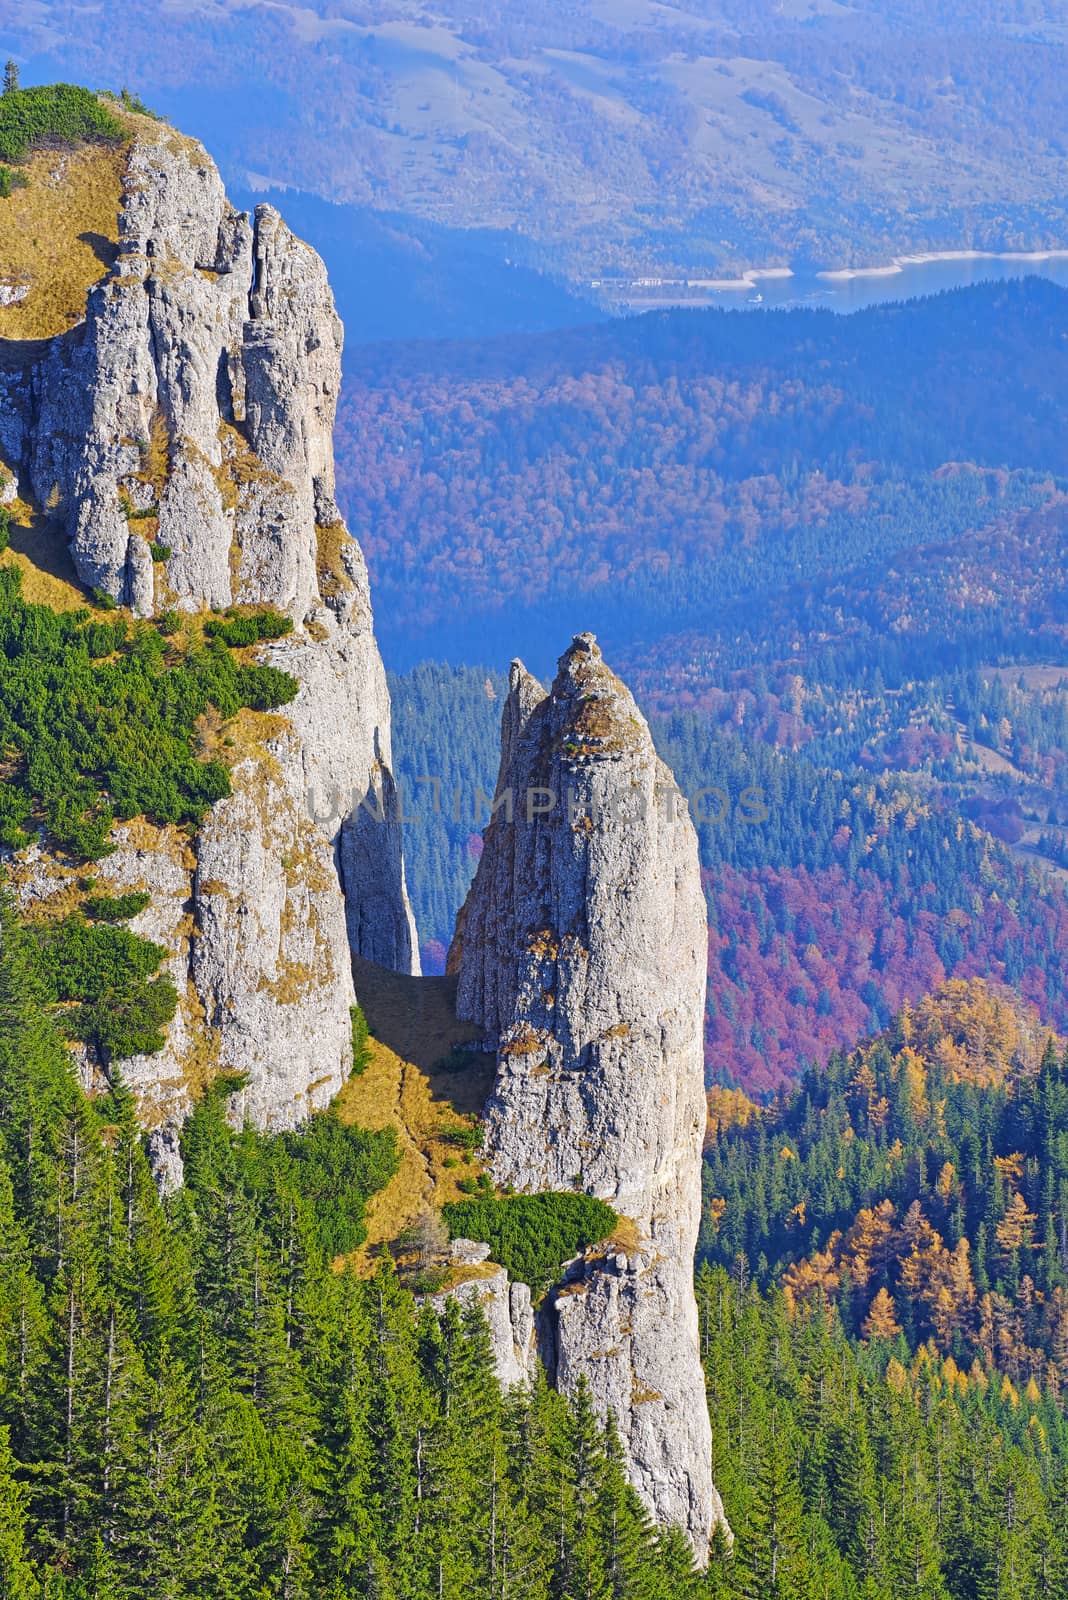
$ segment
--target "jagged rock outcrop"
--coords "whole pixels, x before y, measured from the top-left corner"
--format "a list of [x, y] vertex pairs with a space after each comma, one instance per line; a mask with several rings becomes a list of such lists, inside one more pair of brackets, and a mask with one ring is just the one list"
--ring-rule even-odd
[[296, 676], [300, 692], [282, 717], [260, 718], [232, 772], [234, 795], [216, 806], [193, 842], [156, 837], [140, 848], [120, 834], [102, 877], [153, 891], [153, 905], [134, 926], [165, 945], [182, 1002], [163, 1053], [121, 1065], [150, 1125], [174, 1127], [207, 1075], [228, 1068], [249, 1074], [240, 1106], [261, 1126], [290, 1125], [337, 1091], [350, 1060], [350, 951], [407, 972], [418, 970], [417, 941], [404, 885], [399, 812], [391, 771], [389, 696], [374, 635], [365, 562], [335, 505], [332, 437], [343, 337], [322, 262], [267, 205], [250, 217], [229, 206], [218, 171], [201, 146], [164, 125], [138, 117], [125, 179], [116, 264], [89, 293], [85, 322], [68, 334], [0, 361], [0, 451], [24, 495], [62, 524], [81, 581], [146, 616], [168, 607], [191, 613], [238, 604], [270, 605], [292, 616], [295, 631], [261, 650], [260, 657]]
[[[215, 166], [198, 144], [161, 125], [139, 131], [131, 150], [124, 188], [117, 265], [90, 292], [85, 322], [74, 335], [56, 339], [24, 380], [23, 436], [19, 453], [31, 493], [63, 519], [81, 580], [148, 614], [160, 603], [221, 608], [235, 600], [271, 603], [300, 617], [317, 601], [315, 526], [335, 523], [331, 435], [340, 370], [341, 333], [321, 261], [291, 234], [271, 207], [258, 207], [254, 220], [230, 207]], [[171, 551], [156, 580], [148, 547], [151, 537]]]
[[440, 1313], [447, 1299], [452, 1298], [461, 1304], [478, 1306], [486, 1321], [497, 1379], [505, 1389], [532, 1382], [538, 1358], [535, 1319], [530, 1290], [526, 1284], [510, 1282], [506, 1269], [489, 1262], [490, 1246], [458, 1238], [450, 1245], [453, 1264], [472, 1271], [473, 1275], [441, 1294], [432, 1297], [431, 1302]]
[[539, 1345], [554, 1382], [569, 1391], [584, 1377], [602, 1412], [615, 1412], [632, 1481], [658, 1521], [684, 1525], [701, 1560], [706, 1556], [710, 1529], [724, 1514], [711, 1480], [709, 1427], [691, 1276], [700, 1214], [700, 1157], [704, 1118], [702, 1034], [707, 934], [696, 839], [687, 809], [629, 692], [606, 666], [591, 634], [576, 637], [548, 694], [515, 662], [503, 715], [501, 771], [479, 868], [458, 922], [449, 965], [458, 975], [458, 1013], [484, 1027], [497, 1046], [497, 1077], [485, 1114], [487, 1158], [496, 1181], [522, 1191], [583, 1189], [609, 1202], [627, 1221], [622, 1242], [578, 1260], [541, 1307]]

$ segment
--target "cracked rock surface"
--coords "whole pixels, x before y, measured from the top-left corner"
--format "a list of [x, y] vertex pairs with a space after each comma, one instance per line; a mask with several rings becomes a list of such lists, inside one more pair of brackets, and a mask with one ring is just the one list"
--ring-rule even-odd
[[[391, 760], [389, 696], [373, 630], [366, 568], [334, 502], [333, 425], [341, 371], [342, 334], [323, 264], [268, 205], [249, 215], [231, 207], [214, 164], [200, 145], [165, 125], [140, 120], [126, 171], [116, 264], [89, 293], [85, 321], [69, 333], [0, 362], [0, 453], [24, 495], [62, 524], [80, 580], [146, 617], [170, 607], [190, 615], [238, 604], [274, 607], [293, 618], [294, 632], [259, 649], [259, 657], [294, 675], [300, 691], [282, 716], [260, 719], [232, 772], [234, 795], [216, 805], [192, 842], [147, 827], [140, 845], [121, 827], [101, 878], [151, 891], [154, 903], [132, 926], [165, 946], [181, 1004], [162, 1053], [115, 1065], [137, 1093], [146, 1125], [176, 1127], [211, 1075], [226, 1069], [249, 1074], [235, 1110], [264, 1127], [291, 1126], [340, 1088], [351, 1059], [351, 951], [408, 973], [418, 969], [417, 939], [405, 889]], [[177, 1181], [173, 1149], [160, 1136], [159, 1161], [165, 1185]]]

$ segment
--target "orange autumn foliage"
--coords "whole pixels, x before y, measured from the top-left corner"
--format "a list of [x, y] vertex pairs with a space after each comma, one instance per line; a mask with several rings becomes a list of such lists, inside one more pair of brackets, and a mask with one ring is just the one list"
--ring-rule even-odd
[[872, 1302], [862, 1329], [865, 1340], [895, 1338], [902, 1330], [896, 1318], [893, 1300], [885, 1286], [879, 1289]]
[[1006, 1256], [1016, 1250], [1031, 1248], [1033, 1243], [1033, 1228], [1037, 1219], [1036, 1214], [1029, 1211], [1022, 1196], [1018, 1191], [1014, 1191], [1004, 1217], [996, 1228], [997, 1241]]
[[1032, 1007], [1026, 1005], [1010, 992], [980, 978], [950, 979], [921, 1001], [910, 1018], [910, 1034], [917, 1050], [929, 1060], [939, 1062], [950, 1081], [974, 1083], [977, 1087], [998, 1087], [1011, 1077], [1035, 1073], [1048, 1033]]
[[825, 1250], [816, 1251], [800, 1262], [792, 1264], [783, 1275], [783, 1291], [788, 1311], [793, 1312], [801, 1306], [828, 1305], [835, 1301], [841, 1278], [838, 1260], [842, 1236], [839, 1231], [831, 1235]]
[[714, 1085], [706, 1094], [707, 1110], [705, 1141], [706, 1148], [723, 1132], [733, 1127], [745, 1127], [760, 1114], [760, 1107], [740, 1089]]
[[[962, 1238], [951, 1251], [915, 1201], [898, 1227], [895, 1223], [894, 1206], [885, 1199], [872, 1208], [862, 1208], [848, 1232], [832, 1232], [826, 1247], [791, 1265], [783, 1276], [783, 1293], [789, 1310], [836, 1302], [845, 1282], [853, 1296], [866, 1298], [873, 1280], [889, 1278], [894, 1271], [905, 1294], [917, 1309], [920, 1325], [926, 1324], [939, 1349], [948, 1350], [956, 1334], [972, 1323], [976, 1301], [968, 1240]], [[890, 1324], [896, 1324], [893, 1300], [884, 1282], [872, 1298], [864, 1324], [865, 1337], [891, 1337]]]

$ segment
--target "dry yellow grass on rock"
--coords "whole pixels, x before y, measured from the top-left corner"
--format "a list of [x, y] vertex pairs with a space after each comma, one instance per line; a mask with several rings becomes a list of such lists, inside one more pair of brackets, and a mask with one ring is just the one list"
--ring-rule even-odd
[[494, 1076], [494, 1057], [470, 1058], [464, 1069], [452, 1072], [439, 1065], [453, 1046], [475, 1040], [478, 1030], [456, 1021], [454, 1007], [455, 982], [447, 978], [412, 978], [354, 959], [355, 985], [372, 1033], [370, 1063], [363, 1073], [350, 1079], [335, 1103], [340, 1120], [373, 1129], [391, 1126], [397, 1130], [402, 1165], [390, 1184], [369, 1203], [367, 1240], [356, 1260], [357, 1269], [368, 1270], [382, 1246], [391, 1246], [424, 1212], [461, 1197], [458, 1181], [479, 1171], [477, 1161], [464, 1160], [461, 1148], [448, 1137], [452, 1130], [469, 1125], [485, 1104]]
[[115, 260], [122, 185], [128, 159], [128, 147], [93, 142], [73, 149], [48, 149], [35, 152], [20, 167], [29, 184], [0, 201], [0, 284], [28, 287], [25, 298], [0, 307], [0, 338], [19, 341], [49, 338], [66, 331], [84, 317], [88, 290], [105, 275]]
[[17, 498], [8, 508], [11, 514], [9, 548], [0, 555], [0, 566], [14, 566], [22, 573], [22, 596], [28, 603], [46, 605], [58, 612], [87, 608], [97, 611], [77, 576], [66, 537], [60, 524], [46, 513]]

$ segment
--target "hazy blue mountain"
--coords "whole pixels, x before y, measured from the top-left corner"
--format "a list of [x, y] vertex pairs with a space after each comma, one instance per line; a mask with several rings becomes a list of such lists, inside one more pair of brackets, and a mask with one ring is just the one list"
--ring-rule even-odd
[[300, 0], [290, 5], [188, 4], [130, 0], [109, 8], [106, 27], [87, 27], [84, 12], [58, 0], [5, 10], [0, 42], [27, 70], [132, 87], [207, 139], [231, 178], [286, 187], [453, 227], [507, 229], [540, 245], [576, 284], [604, 278], [716, 277], [744, 266], [874, 264], [906, 251], [1061, 246], [1067, 238], [1068, 150], [1062, 120], [1067, 51], [1060, 8], [1032, 0], [1007, 7], [980, 0], [918, 0], [841, 5], [829, 0], [635, 0], [626, 6], [591, 0], [563, 7], [555, 0], [353, 0]]

